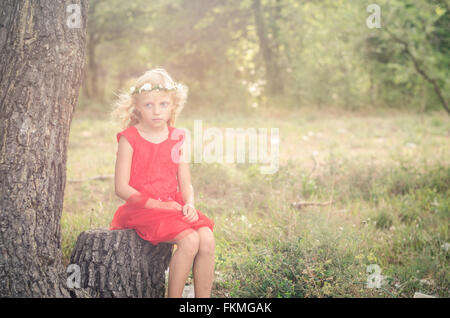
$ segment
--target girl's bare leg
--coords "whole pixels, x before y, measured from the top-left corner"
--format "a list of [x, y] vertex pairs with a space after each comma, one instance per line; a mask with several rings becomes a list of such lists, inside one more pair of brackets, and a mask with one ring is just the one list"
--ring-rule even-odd
[[192, 233], [179, 240], [174, 242], [177, 246], [176, 250], [172, 256], [169, 266], [168, 291], [168, 298], [181, 298], [184, 287], [192, 266], [195, 257], [199, 249], [199, 233], [193, 231]]
[[203, 227], [197, 230], [200, 241], [199, 248], [197, 255], [194, 260], [193, 270], [194, 284], [195, 297], [200, 298], [209, 298], [211, 294], [212, 287], [214, 275], [214, 258], [215, 242], [214, 238], [213, 233], [208, 227]]

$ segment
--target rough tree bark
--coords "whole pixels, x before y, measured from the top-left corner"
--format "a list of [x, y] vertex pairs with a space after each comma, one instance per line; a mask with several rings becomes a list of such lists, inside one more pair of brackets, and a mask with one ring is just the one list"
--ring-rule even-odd
[[[66, 284], [67, 273], [62, 263], [60, 224], [66, 178], [66, 164], [69, 130], [81, 83], [84, 61], [88, 0], [1, 0], [0, 5], [0, 231], [0, 297], [70, 297]], [[79, 16], [76, 11], [67, 12], [70, 4], [78, 5]], [[78, 18], [81, 23], [80, 27], [73, 28], [73, 21]]]
[[[134, 230], [117, 230], [111, 231], [104, 229], [86, 231], [80, 234], [71, 256], [71, 264], [79, 265], [79, 287], [91, 297], [112, 298], [120, 297], [147, 298], [163, 298], [165, 294], [165, 271], [168, 267], [172, 253], [173, 244], [162, 243], [155, 246], [139, 237]], [[76, 275], [68, 276], [72, 282], [76, 284]]]

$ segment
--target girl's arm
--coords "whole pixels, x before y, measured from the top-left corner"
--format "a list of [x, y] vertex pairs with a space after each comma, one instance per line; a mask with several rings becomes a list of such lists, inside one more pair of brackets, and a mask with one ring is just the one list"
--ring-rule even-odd
[[160, 208], [161, 201], [146, 197], [138, 191], [129, 185], [131, 165], [132, 162], [133, 148], [125, 137], [121, 136], [119, 142], [116, 161], [115, 172], [115, 192], [117, 196], [128, 202], [128, 201], [146, 208]]
[[188, 152], [185, 149], [187, 143], [183, 143], [182, 148], [182, 153], [178, 167], [178, 173], [177, 173], [179, 188], [181, 192], [183, 200], [186, 204], [190, 204], [194, 205], [194, 190], [191, 181], [191, 177], [189, 164], [189, 160], [187, 157]]

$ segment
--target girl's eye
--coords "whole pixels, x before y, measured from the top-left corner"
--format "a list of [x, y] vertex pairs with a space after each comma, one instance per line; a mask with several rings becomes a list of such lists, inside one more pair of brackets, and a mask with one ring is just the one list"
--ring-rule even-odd
[[[168, 108], [169, 104], [168, 102], [164, 102], [160, 104], [162, 109], [163, 107], [164, 109]], [[153, 105], [152, 103], [148, 103], [144, 105], [147, 107], [152, 107]]]

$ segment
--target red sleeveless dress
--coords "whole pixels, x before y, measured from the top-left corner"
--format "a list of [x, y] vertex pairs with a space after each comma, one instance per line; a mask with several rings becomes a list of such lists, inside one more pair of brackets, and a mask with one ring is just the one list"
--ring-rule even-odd
[[[116, 134], [118, 143], [120, 136], [124, 136], [132, 146], [133, 152], [129, 185], [145, 196], [142, 197], [148, 197], [165, 202], [174, 201], [184, 205], [181, 193], [178, 188], [177, 172], [178, 168], [178, 159], [173, 159], [181, 156], [181, 146], [185, 139], [185, 134], [184, 130], [169, 126], [169, 137], [161, 143], [152, 143], [141, 136], [135, 126], [131, 126]], [[134, 204], [129, 200], [115, 211], [109, 230], [128, 229], [134, 229], [140, 237], [156, 245], [161, 242], [179, 239], [202, 227], [208, 227], [213, 230], [214, 222], [197, 209], [199, 218], [194, 223], [184, 219], [182, 212], [174, 209], [149, 209]]]

